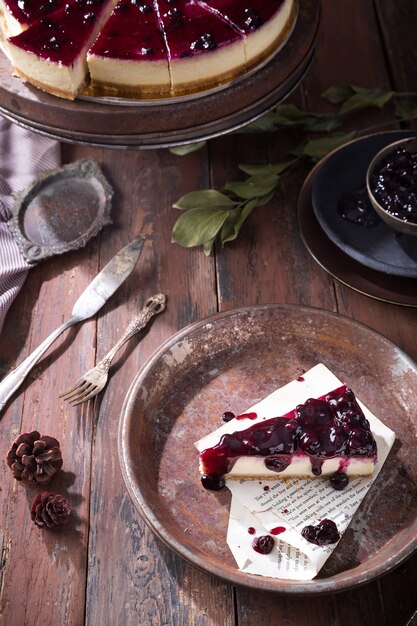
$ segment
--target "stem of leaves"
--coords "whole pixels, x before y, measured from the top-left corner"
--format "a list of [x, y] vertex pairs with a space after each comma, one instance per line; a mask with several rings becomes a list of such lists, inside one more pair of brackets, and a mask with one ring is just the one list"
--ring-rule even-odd
[[[181, 197], [173, 206], [184, 212], [174, 224], [171, 241], [185, 247], [202, 246], [206, 256], [212, 252], [215, 241], [218, 237], [222, 245], [235, 240], [247, 218], [255, 208], [265, 205], [271, 200], [279, 186], [282, 177], [288, 175], [302, 160], [314, 165], [330, 152], [359, 136], [390, 124], [417, 120], [417, 94], [369, 89], [351, 85], [329, 87], [322, 95], [323, 99], [338, 107], [338, 111], [331, 113], [317, 113], [302, 110], [291, 104], [281, 105], [255, 122], [246, 126], [238, 132], [274, 132], [286, 128], [297, 128], [307, 135], [303, 141], [292, 149], [288, 160], [274, 164], [239, 165], [239, 169], [249, 175], [245, 180], [227, 182], [222, 190], [209, 189], [191, 192]], [[346, 133], [339, 130], [348, 116], [370, 107], [384, 108], [391, 106], [392, 118], [384, 124]], [[206, 142], [171, 149], [176, 155], [183, 156], [201, 148]]]

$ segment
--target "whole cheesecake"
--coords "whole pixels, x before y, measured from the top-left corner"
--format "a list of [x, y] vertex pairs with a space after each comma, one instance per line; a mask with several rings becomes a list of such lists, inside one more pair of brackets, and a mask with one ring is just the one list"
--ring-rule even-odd
[[173, 96], [211, 89], [242, 75], [280, 48], [290, 33], [296, 18], [296, 0], [118, 0], [85, 0], [0, 0], [3, 46], [17, 74], [38, 87], [64, 98], [75, 98], [86, 83], [99, 88], [105, 93], [144, 97]]

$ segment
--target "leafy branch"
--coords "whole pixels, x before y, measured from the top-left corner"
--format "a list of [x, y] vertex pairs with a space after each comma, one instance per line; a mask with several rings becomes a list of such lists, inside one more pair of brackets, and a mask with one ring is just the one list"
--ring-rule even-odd
[[[302, 110], [291, 104], [278, 106], [275, 110], [247, 126], [239, 132], [274, 132], [286, 128], [295, 128], [310, 135], [292, 149], [287, 159], [281, 163], [265, 165], [239, 165], [239, 169], [249, 176], [245, 180], [227, 182], [222, 190], [209, 189], [190, 192], [180, 198], [173, 206], [183, 212], [173, 227], [172, 242], [187, 247], [202, 246], [206, 256], [211, 253], [218, 236], [222, 245], [236, 239], [242, 226], [253, 210], [268, 203], [279, 187], [282, 179], [302, 162], [312, 165], [320, 160], [330, 152], [358, 136], [370, 132], [374, 127], [345, 133], [340, 130], [348, 116], [370, 107], [384, 108], [389, 104], [392, 108], [392, 116], [388, 124], [417, 120], [417, 94], [371, 89], [348, 85], [331, 87], [322, 94], [323, 99], [339, 107], [335, 113], [317, 113]], [[173, 153], [181, 156], [202, 148], [206, 142], [201, 142], [172, 149]], [[318, 132], [321, 136], [310, 138]]]

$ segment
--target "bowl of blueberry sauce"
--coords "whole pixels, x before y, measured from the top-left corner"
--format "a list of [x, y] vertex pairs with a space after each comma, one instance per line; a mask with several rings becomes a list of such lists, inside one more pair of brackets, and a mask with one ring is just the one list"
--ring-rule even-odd
[[380, 217], [392, 228], [403, 233], [417, 236], [417, 137], [411, 137], [390, 144], [377, 153], [368, 167], [366, 178], [366, 184], [369, 197], [373, 207]]

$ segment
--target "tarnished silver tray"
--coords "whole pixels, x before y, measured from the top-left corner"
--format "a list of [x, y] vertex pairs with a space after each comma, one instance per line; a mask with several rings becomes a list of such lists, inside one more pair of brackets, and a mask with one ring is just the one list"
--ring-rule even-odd
[[27, 187], [16, 194], [11, 217], [7, 224], [19, 247], [22, 254], [28, 263], [33, 264], [49, 257], [82, 247], [106, 225], [111, 223], [110, 213], [113, 190], [94, 159], [83, 159], [56, 169], [43, 172]]
[[220, 89], [171, 100], [124, 100], [104, 98], [79, 98], [74, 101], [64, 100], [43, 92], [12, 75], [9, 60], [0, 53], [0, 113], [18, 124], [65, 141], [120, 148], [129, 147], [151, 148], [177, 145], [212, 137], [240, 128], [269, 110], [289, 94], [306, 73], [313, 57], [320, 20], [320, 3], [316, 0], [299, 0], [298, 18], [289, 39], [279, 52], [266, 63], [244, 78], [224, 86]]

